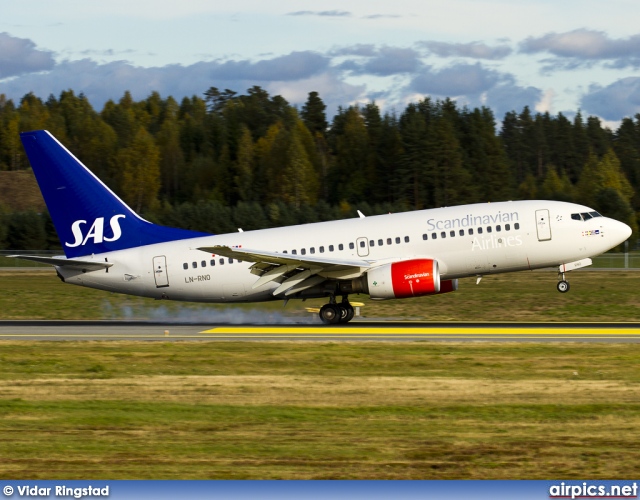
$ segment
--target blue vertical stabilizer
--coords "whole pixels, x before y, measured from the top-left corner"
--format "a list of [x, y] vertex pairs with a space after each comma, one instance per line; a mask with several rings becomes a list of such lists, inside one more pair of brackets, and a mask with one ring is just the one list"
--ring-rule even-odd
[[46, 130], [21, 133], [21, 139], [37, 180], [67, 258], [72, 258], [147, 245], [208, 235], [203, 233], [155, 225], [141, 218]]

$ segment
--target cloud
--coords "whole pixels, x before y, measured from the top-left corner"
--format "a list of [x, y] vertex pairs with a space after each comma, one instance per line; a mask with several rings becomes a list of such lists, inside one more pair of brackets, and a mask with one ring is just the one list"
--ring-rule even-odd
[[372, 20], [381, 19], [395, 19], [403, 17], [399, 15], [387, 14], [373, 14], [371, 15], [364, 16], [361, 18], [366, 19]]
[[287, 55], [256, 62], [244, 61], [228, 61], [224, 63], [208, 62], [196, 63], [210, 68], [213, 77], [225, 80], [246, 80], [267, 81], [295, 80], [309, 77], [327, 68], [330, 62], [329, 58], [318, 53], [310, 51], [293, 52]]
[[484, 105], [493, 109], [496, 115], [500, 120], [508, 111], [521, 110], [526, 106], [534, 108], [543, 101], [545, 95], [541, 89], [531, 86], [521, 87], [514, 82], [507, 79], [506, 81], [489, 90], [483, 95], [483, 99], [481, 103], [470, 102], [472, 106]]
[[285, 15], [292, 16], [308, 16], [331, 17], [350, 17], [352, 12], [335, 10], [323, 11], [313, 11], [305, 10], [303, 11], [297, 11], [288, 13]]
[[[254, 62], [244, 60], [221, 62], [200, 62], [189, 66], [175, 65], [146, 68], [132, 65], [124, 60], [103, 64], [87, 59], [57, 63], [50, 71], [26, 74], [2, 83], [2, 93], [17, 100], [30, 91], [39, 96], [57, 95], [64, 90], [71, 88], [77, 93], [84, 93], [95, 108], [101, 109], [108, 99], [117, 100], [128, 89], [136, 100], [145, 99], [152, 91], [158, 91], [163, 96], [171, 95], [178, 99], [186, 96], [201, 95], [212, 86], [228, 88], [241, 92], [255, 85], [261, 86], [271, 93], [286, 89], [293, 95], [291, 89], [300, 88], [311, 82], [324, 82], [328, 92], [328, 82], [341, 87], [338, 96], [358, 98], [364, 88], [346, 84], [337, 80], [337, 70], [329, 68], [329, 59], [314, 52], [293, 52], [287, 55]], [[305, 99], [308, 92], [315, 89], [306, 87], [304, 93]]]
[[87, 49], [79, 52], [82, 56], [87, 57], [95, 56], [104, 57], [112, 57], [117, 56], [132, 55], [136, 53], [133, 49], [119, 50], [117, 51], [113, 49], [97, 50]]
[[304, 80], [285, 82], [274, 82], [267, 85], [268, 91], [274, 95], [282, 95], [289, 103], [301, 105], [306, 102], [309, 92], [317, 91], [327, 107], [326, 113], [329, 118], [333, 117], [337, 112], [337, 107], [364, 100], [372, 99], [372, 96], [368, 93], [365, 85], [355, 85], [345, 82], [338, 71], [331, 69]]
[[607, 120], [617, 121], [626, 116], [633, 116], [637, 113], [640, 113], [640, 77], [628, 77], [619, 80], [605, 87], [599, 86], [592, 86], [589, 91], [581, 100], [581, 107], [589, 113], [597, 115]]
[[463, 95], [475, 95], [486, 91], [492, 88], [502, 79], [497, 71], [485, 68], [478, 63], [473, 65], [467, 64], [458, 64], [438, 70], [434, 70], [430, 67], [426, 67], [422, 72], [413, 78], [410, 84], [411, 90], [424, 94], [430, 94], [453, 97]]
[[492, 109], [498, 118], [515, 109], [521, 109], [525, 106], [534, 107], [543, 98], [543, 93], [540, 89], [530, 86], [523, 87], [518, 85], [513, 75], [486, 68], [479, 63], [474, 64], [458, 64], [438, 70], [426, 66], [420, 74], [414, 77], [406, 90], [406, 94], [410, 96], [416, 93], [441, 98], [452, 97], [462, 105], [474, 107], [486, 106]]
[[450, 43], [434, 41], [423, 41], [416, 44], [418, 47], [427, 49], [432, 54], [442, 58], [455, 57], [465, 57], [477, 59], [481, 59], [496, 60], [503, 59], [512, 53], [512, 49], [507, 45], [500, 45], [492, 47], [484, 43], [477, 42], [463, 43]]
[[418, 53], [411, 49], [385, 47], [380, 49], [378, 55], [370, 60], [364, 65], [363, 69], [365, 73], [381, 76], [388, 76], [401, 73], [410, 73], [416, 71], [421, 64]]
[[[640, 62], [640, 34], [620, 39], [611, 39], [605, 32], [585, 29], [578, 29], [569, 32], [561, 33], [549, 33], [541, 37], [529, 37], [520, 43], [520, 52], [527, 54], [546, 52], [560, 58], [571, 59], [583, 62], [610, 60], [615, 60], [613, 67], [639, 66]], [[572, 69], [576, 66], [564, 66], [560, 64], [557, 66], [549, 65], [546, 69]]]
[[418, 70], [422, 65], [420, 54], [412, 48], [408, 48], [384, 46], [379, 48], [372, 44], [358, 44], [350, 46], [342, 47], [334, 49], [329, 53], [332, 58], [348, 58], [335, 65], [336, 68], [354, 75], [370, 75], [382, 77], [412, 73]]
[[33, 72], [51, 70], [54, 66], [55, 62], [51, 51], [38, 50], [33, 42], [28, 39], [14, 37], [7, 33], [0, 33], [0, 79], [17, 76], [24, 74]]
[[377, 53], [377, 50], [374, 44], [357, 44], [350, 46], [337, 48], [330, 52], [330, 55], [335, 56], [346, 56], [369, 57], [375, 57]]

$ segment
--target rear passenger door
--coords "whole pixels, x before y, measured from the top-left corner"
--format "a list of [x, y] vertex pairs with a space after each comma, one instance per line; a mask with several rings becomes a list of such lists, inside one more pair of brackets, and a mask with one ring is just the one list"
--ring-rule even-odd
[[164, 287], [168, 287], [169, 283], [167, 271], [166, 258], [165, 256], [157, 256], [153, 258], [154, 277], [157, 288]]

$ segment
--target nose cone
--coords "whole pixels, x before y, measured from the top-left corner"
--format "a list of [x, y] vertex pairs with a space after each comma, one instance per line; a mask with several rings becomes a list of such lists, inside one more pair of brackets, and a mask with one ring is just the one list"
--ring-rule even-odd
[[611, 219], [610, 224], [608, 224], [608, 231], [612, 238], [613, 247], [625, 241], [631, 236], [632, 232], [631, 228], [626, 224], [616, 220]]

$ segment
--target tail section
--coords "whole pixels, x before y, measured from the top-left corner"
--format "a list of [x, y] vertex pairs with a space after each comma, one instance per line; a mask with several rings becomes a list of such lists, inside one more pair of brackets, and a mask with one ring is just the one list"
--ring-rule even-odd
[[196, 237], [207, 234], [155, 225], [141, 218], [46, 130], [21, 133], [21, 139], [46, 203], [67, 258], [72, 258], [147, 245]]

